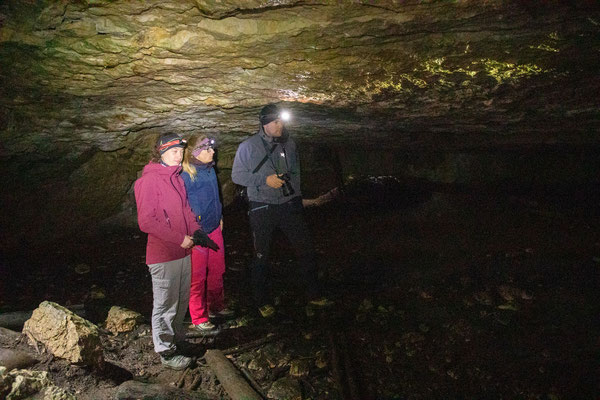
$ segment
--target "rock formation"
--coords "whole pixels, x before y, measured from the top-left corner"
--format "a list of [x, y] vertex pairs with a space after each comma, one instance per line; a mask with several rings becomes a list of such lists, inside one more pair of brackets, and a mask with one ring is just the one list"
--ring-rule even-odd
[[[445, 152], [465, 149], [547, 145], [596, 146], [599, 125], [600, 14], [596, 1], [546, 1], [533, 3], [522, 0], [482, 1], [359, 0], [353, 1], [276, 0], [172, 1], [25, 1], [7, 0], [0, 5], [0, 152], [7, 180], [3, 209], [21, 208], [29, 212], [1, 216], [9, 230], [22, 230], [32, 210], [43, 218], [41, 225], [57, 229], [67, 217], [76, 226], [87, 226], [124, 211], [131, 214], [130, 186], [146, 161], [157, 134], [172, 130], [188, 136], [197, 133], [215, 135], [221, 143], [219, 162], [224, 195], [230, 200], [233, 191], [228, 170], [238, 143], [257, 128], [256, 115], [262, 104], [281, 101], [294, 114], [289, 126], [306, 150], [306, 169], [314, 168], [320, 152], [342, 147], [342, 157], [381, 172], [393, 161], [402, 174], [436, 180], [438, 173], [462, 174], [451, 169], [489, 164], [488, 160], [457, 155], [446, 157]], [[444, 153], [439, 168], [425, 160], [404, 160], [395, 152], [365, 160], [366, 154], [397, 147], [414, 151], [425, 149]], [[40, 233], [40, 227], [27, 221], [28, 232]], [[352, 165], [343, 165], [342, 176], [354, 173]], [[420, 171], [419, 162], [428, 166]]]
[[98, 329], [94, 324], [78, 316], [69, 310], [55, 303], [45, 300], [33, 313], [31, 319], [25, 322], [23, 331], [34, 345], [40, 344], [56, 357], [62, 358], [74, 363], [87, 365], [101, 368], [103, 364], [103, 356]]

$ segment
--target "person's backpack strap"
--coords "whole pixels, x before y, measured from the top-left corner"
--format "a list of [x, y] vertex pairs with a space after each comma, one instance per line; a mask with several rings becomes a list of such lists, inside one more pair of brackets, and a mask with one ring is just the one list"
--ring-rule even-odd
[[273, 144], [271, 148], [264, 157], [261, 161], [252, 172], [253, 174], [258, 172], [260, 169], [268, 159], [273, 152], [274, 150], [277, 146], [276, 142], [275, 144]]

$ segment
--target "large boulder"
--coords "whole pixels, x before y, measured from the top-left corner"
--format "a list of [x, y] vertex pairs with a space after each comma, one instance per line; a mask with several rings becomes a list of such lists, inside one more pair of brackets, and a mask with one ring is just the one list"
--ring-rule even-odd
[[73, 363], [94, 366], [103, 366], [103, 356], [99, 334], [98, 327], [92, 323], [80, 317], [69, 310], [53, 302], [43, 301], [33, 313], [31, 318], [25, 322], [23, 330], [33, 344], [42, 343], [54, 356], [65, 359]]
[[105, 325], [107, 330], [115, 334], [132, 331], [137, 325], [144, 321], [144, 317], [140, 314], [131, 310], [113, 305], [109, 311]]

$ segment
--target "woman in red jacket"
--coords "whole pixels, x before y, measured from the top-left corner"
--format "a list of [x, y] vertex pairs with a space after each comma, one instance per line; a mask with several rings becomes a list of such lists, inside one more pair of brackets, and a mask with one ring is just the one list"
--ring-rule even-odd
[[190, 255], [191, 249], [194, 245], [192, 238], [193, 232], [200, 228], [187, 201], [185, 187], [180, 175], [184, 149], [187, 142], [176, 134], [168, 134], [160, 137], [156, 145], [153, 159], [144, 167], [143, 174], [135, 183], [135, 193], [138, 215], [138, 222], [140, 229], [148, 234], [146, 259], [152, 278], [153, 293], [152, 334], [155, 351], [159, 354], [163, 364], [174, 369], [185, 369], [191, 362], [190, 358], [178, 353], [177, 343], [185, 341], [183, 322], [189, 301], [191, 265]]

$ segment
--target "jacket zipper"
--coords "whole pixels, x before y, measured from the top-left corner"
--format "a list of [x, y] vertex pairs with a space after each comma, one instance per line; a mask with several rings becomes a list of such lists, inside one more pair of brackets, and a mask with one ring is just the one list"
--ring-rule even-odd
[[188, 229], [188, 225], [187, 220], [185, 214], [185, 203], [181, 194], [177, 189], [177, 188], [173, 182], [172, 180], [173, 176], [178, 172], [176, 172], [171, 175], [169, 180], [174, 189], [177, 193], [180, 198], [182, 206], [183, 220], [184, 218], [186, 234], [189, 234]]

